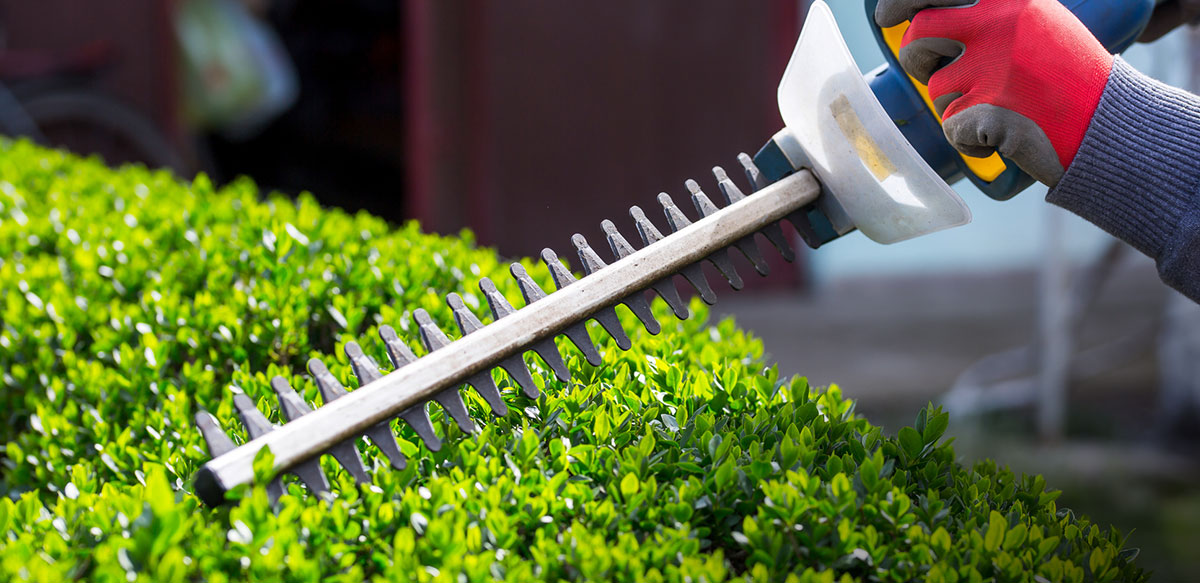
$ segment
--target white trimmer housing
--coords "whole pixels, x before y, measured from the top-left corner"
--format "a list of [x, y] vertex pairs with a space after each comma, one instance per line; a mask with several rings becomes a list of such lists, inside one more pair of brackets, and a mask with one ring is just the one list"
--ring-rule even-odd
[[870, 89], [853, 60], [827, 4], [817, 0], [810, 7], [798, 41], [778, 89], [778, 105], [790, 139], [777, 134], [776, 141], [796, 167], [810, 167], [823, 185], [824, 197], [833, 196], [838, 205], [826, 205], [836, 230], [845, 219], [875, 242], [889, 244], [968, 223], [972, 219], [967, 205], [926, 163], [902, 135]]

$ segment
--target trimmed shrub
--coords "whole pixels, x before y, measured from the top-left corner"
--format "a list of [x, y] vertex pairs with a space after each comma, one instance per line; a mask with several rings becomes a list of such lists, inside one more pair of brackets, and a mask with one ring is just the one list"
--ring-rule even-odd
[[[329, 458], [322, 461], [337, 493], [324, 501], [286, 480], [289, 492], [273, 510], [262, 487], [238, 489], [234, 505], [208, 510], [190, 492], [189, 477], [208, 457], [190, 416], [199, 406], [214, 412], [237, 441], [246, 438], [231, 409], [230, 384], [251, 395], [279, 423], [268, 378], [285, 374], [310, 402], [320, 402], [315, 386], [301, 373], [307, 357], [321, 356], [348, 386], [356, 386], [340, 348], [356, 338], [383, 363], [382, 346], [369, 340], [384, 322], [415, 338], [409, 310], [423, 306], [453, 330], [442, 294], [457, 290], [482, 317], [476, 280], [490, 275], [517, 306], [520, 295], [493, 251], [474, 247], [470, 233], [451, 238], [421, 233], [414, 223], [396, 229], [373, 217], [319, 208], [312, 198], [263, 197], [247, 179], [216, 191], [202, 175], [190, 184], [137, 167], [119, 169], [19, 142], [0, 146], [0, 369], [3, 373], [0, 499], [0, 580], [11, 581], [430, 581], [547, 580], [686, 581], [967, 581], [998, 580], [1101, 581], [1146, 579], [1120, 535], [1060, 508], [1039, 476], [1018, 476], [990, 462], [961, 466], [943, 436], [948, 416], [933, 406], [919, 412], [915, 424], [890, 437], [858, 415], [836, 386], [815, 390], [803, 378], [783, 379], [762, 361], [762, 346], [729, 321], [707, 324], [705, 306], [693, 302], [694, 319], [678, 322], [660, 302], [656, 307], [665, 331], [649, 337], [623, 312], [636, 347], [623, 353], [595, 331], [606, 364], [593, 369], [564, 344], [575, 383], [558, 383], [534, 356], [527, 360], [545, 388], [538, 400], [527, 399], [497, 372], [511, 414], [495, 419], [472, 390], [463, 392], [483, 430], [467, 440], [436, 404], [429, 409], [446, 443], [440, 452], [428, 452], [407, 426], [393, 423], [411, 464], [394, 472], [371, 446], [361, 443], [374, 483], [361, 489]], [[545, 268], [526, 262], [534, 277], [549, 285]]]

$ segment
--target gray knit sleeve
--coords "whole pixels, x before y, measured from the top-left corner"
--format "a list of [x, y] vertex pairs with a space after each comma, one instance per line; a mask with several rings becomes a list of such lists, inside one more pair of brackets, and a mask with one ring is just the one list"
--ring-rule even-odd
[[1198, 96], [1163, 84], [1141, 74], [1120, 58], [1116, 58], [1109, 80], [1079, 150], [1060, 182], [1047, 195], [1047, 201], [1074, 212], [1156, 260], [1161, 280], [1197, 302], [1198, 298], [1198, 222], [1201, 122]]

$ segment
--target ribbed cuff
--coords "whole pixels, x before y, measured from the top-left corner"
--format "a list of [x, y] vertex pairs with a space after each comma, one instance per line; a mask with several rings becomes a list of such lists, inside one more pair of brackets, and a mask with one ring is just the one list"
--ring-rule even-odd
[[1047, 193], [1047, 201], [1072, 211], [1157, 260], [1163, 280], [1197, 300], [1197, 256], [1198, 194], [1201, 187], [1201, 164], [1198, 157], [1201, 146], [1201, 114], [1198, 96], [1148, 78], [1117, 57], [1110, 77], [1079, 150], [1059, 183]]

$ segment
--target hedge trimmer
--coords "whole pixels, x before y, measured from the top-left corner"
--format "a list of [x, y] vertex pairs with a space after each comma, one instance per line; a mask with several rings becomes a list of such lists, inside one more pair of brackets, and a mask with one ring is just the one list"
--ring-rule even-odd
[[[531, 398], [540, 392], [522, 355], [535, 352], [560, 381], [570, 381], [570, 374], [553, 338], [564, 335], [594, 367], [601, 365], [601, 355], [585, 329], [586, 320], [595, 320], [623, 351], [631, 346], [613, 308], [624, 303], [651, 335], [661, 331], [645, 292], [654, 291], [681, 320], [689, 314], [672, 278], [680, 274], [707, 304], [717, 299], [700, 266], [708, 260], [735, 290], [744, 286], [729, 254], [736, 248], [762, 276], [769, 270], [753, 236], [761, 233], [789, 262], [795, 257], [780, 223], [790, 222], [807, 245], [814, 248], [857, 229], [878, 243], [892, 243], [969, 222], [971, 214], [947, 183], [967, 174], [993, 198], [1007, 198], [1030, 183], [1015, 166], [998, 158], [989, 165], [959, 157], [945, 141], [920, 87], [900, 72], [894, 57], [900, 35], [890, 29], [877, 35], [893, 62], [863, 77], [855, 66], [827, 5], [817, 0], [811, 7], [777, 94], [785, 126], [753, 158], [741, 153], [738, 160], [749, 182], [748, 195], [719, 167], [712, 170], [724, 205], [719, 208], [694, 180], [685, 182], [698, 218], [691, 221], [666, 192], [658, 196], [670, 232], [666, 236], [637, 205], [629, 210], [643, 247], [635, 248], [612, 221], [601, 222], [614, 261], [608, 264], [581, 234], [571, 238], [586, 277], [577, 280], [552, 249], [541, 252], [558, 290], [548, 295], [517, 262], [511, 268], [526, 305], [516, 310], [488, 278], [478, 283], [494, 320], [485, 326], [456, 293], [446, 298], [462, 336], [452, 341], [423, 309], [412, 311], [426, 355], [419, 359], [389, 325], [380, 326], [379, 333], [394, 370], [388, 374], [353, 341], [344, 348], [360, 387], [349, 392], [318, 358], [307, 364], [325, 404], [314, 411], [281, 376], [271, 381], [287, 423], [276, 428], [245, 394], [235, 394], [235, 407], [251, 440], [236, 446], [211, 414], [200, 410], [195, 418], [213, 457], [195, 474], [195, 493], [210, 505], [221, 504], [231, 488], [254, 481], [254, 458], [266, 446], [273, 455], [273, 473], [291, 471], [315, 493], [330, 490], [318, 458], [330, 454], [361, 484], [369, 479], [357, 445], [366, 436], [398, 470], [407, 464], [389, 424], [394, 417], [408, 423], [431, 451], [442, 447], [426, 408], [434, 400], [464, 432], [477, 428], [458, 391], [469, 384], [499, 417], [508, 411], [491, 371], [498, 366]], [[1093, 0], [1075, 8], [1078, 15], [1119, 0]], [[270, 497], [283, 494], [278, 478], [267, 486]], [[876, 0], [867, 0], [870, 15]]]

